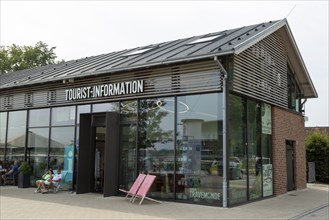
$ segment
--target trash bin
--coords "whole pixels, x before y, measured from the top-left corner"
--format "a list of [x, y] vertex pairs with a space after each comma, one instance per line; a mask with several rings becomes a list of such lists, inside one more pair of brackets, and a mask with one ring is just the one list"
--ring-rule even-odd
[[308, 162], [308, 182], [311, 183], [316, 181], [315, 174], [315, 162]]
[[233, 180], [237, 180], [242, 178], [241, 168], [239, 164], [234, 162], [230, 162], [230, 179]]

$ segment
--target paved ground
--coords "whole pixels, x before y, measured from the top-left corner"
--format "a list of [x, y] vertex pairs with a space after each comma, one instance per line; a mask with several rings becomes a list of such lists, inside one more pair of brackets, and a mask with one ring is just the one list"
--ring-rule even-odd
[[287, 194], [231, 208], [225, 208], [195, 205], [170, 202], [164, 202], [160, 204], [149, 201], [145, 201], [142, 205], [132, 204], [120, 197], [110, 197], [104, 198], [98, 194], [83, 194], [77, 195], [69, 193], [65, 191], [61, 191], [56, 194], [51, 193], [45, 194], [34, 194], [34, 188], [21, 189], [11, 186], [0, 186], [0, 220], [11, 219], [59, 219], [63, 220], [68, 219], [155, 219], [258, 219], [328, 219], [329, 189], [329, 185], [312, 184], [308, 184], [308, 188], [302, 190], [289, 192]]

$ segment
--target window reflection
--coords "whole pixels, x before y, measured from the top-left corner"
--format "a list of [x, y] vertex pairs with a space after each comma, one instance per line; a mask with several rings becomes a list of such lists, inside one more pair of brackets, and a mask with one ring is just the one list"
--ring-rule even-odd
[[5, 146], [6, 129], [7, 121], [7, 113], [5, 112], [0, 112], [0, 166], [4, 166], [4, 162]]
[[172, 109], [174, 98], [160, 98], [158, 99], [148, 99], [140, 101], [139, 131], [138, 144], [138, 167], [140, 172], [149, 173], [157, 176], [156, 181], [151, 190], [152, 192], [152, 196], [166, 198], [173, 198], [173, 188], [174, 160], [174, 113], [167, 109]]
[[120, 147], [121, 151], [120, 156], [121, 154], [120, 165], [120, 173], [121, 173], [119, 181], [120, 187], [123, 188], [129, 189], [132, 185], [137, 177], [136, 172], [137, 171], [136, 166], [136, 154], [137, 154], [136, 150], [137, 120], [137, 101], [135, 100], [133, 101], [122, 101], [121, 103], [120, 118], [121, 122], [120, 135]]
[[90, 113], [91, 109], [91, 105], [81, 105], [77, 106], [77, 122], [75, 123], [80, 124], [80, 114], [85, 113]]
[[260, 132], [261, 132], [260, 108], [260, 104], [253, 101], [247, 100], [248, 116], [248, 126], [247, 124], [248, 130], [248, 170], [249, 192], [250, 200], [260, 198], [262, 195], [262, 184], [261, 173], [257, 171], [256, 167], [256, 163], [261, 154]]
[[13, 164], [14, 160], [23, 161], [24, 159], [24, 152], [26, 137], [26, 122], [27, 112], [25, 111], [17, 111], [13, 112], [9, 112], [8, 125], [8, 136], [7, 140], [6, 159], [8, 165]]
[[52, 111], [52, 126], [63, 125], [74, 125], [75, 123], [75, 106], [69, 106], [67, 107], [61, 107], [53, 108]]
[[67, 173], [65, 179], [64, 183], [70, 183], [66, 185], [72, 186], [73, 175], [74, 151], [74, 127], [56, 127], [51, 129], [50, 155], [49, 167], [53, 168], [55, 171], [59, 167], [61, 167], [63, 173]]
[[49, 132], [49, 128], [35, 128], [33, 129], [29, 129], [28, 136], [28, 137], [27, 160], [30, 165], [32, 169], [31, 182], [34, 184], [37, 179], [40, 179], [47, 169], [48, 158], [48, 154]]
[[176, 163], [177, 167], [176, 178], [176, 199], [187, 200], [191, 202], [221, 205], [222, 201], [222, 124], [222, 116], [221, 112], [222, 94], [205, 94], [203, 95], [195, 95], [178, 97], [177, 102], [177, 156]]
[[107, 103], [93, 104], [92, 107], [92, 112], [119, 112], [119, 103], [115, 102], [116, 103]]
[[50, 109], [48, 108], [44, 109], [42, 109], [30, 110], [29, 115], [29, 127], [32, 127], [49, 126], [50, 113]]
[[228, 174], [230, 182], [229, 183], [229, 204], [235, 204], [241, 202], [247, 201], [247, 157], [245, 149], [245, 145], [246, 141], [245, 139], [246, 131], [246, 102], [243, 98], [236, 96], [230, 95], [229, 98], [229, 148], [228, 155], [229, 153], [229, 172]]

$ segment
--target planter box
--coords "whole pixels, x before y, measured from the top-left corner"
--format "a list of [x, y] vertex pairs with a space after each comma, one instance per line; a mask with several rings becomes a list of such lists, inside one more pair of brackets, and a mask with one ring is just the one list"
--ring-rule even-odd
[[28, 173], [24, 174], [20, 173], [18, 175], [18, 188], [29, 188], [30, 186], [30, 174]]

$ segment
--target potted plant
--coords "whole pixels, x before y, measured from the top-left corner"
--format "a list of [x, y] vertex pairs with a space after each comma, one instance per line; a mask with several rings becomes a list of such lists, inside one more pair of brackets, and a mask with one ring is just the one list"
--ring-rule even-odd
[[30, 187], [30, 175], [31, 169], [27, 162], [24, 162], [19, 166], [18, 171], [19, 171], [18, 178], [18, 187], [21, 188], [26, 188]]

